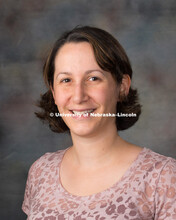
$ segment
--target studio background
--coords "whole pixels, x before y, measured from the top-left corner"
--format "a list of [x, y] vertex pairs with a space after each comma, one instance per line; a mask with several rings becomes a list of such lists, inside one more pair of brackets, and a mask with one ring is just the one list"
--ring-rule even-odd
[[65, 148], [72, 144], [69, 136], [65, 134], [58, 134], [51, 132], [47, 125], [43, 125], [35, 116], [34, 113], [37, 109], [34, 104], [41, 94], [46, 91], [42, 76], [42, 69], [46, 56], [53, 44], [63, 31], [69, 30], [78, 25], [93, 25], [104, 29], [108, 31], [117, 38], [125, 49], [130, 59], [133, 70], [133, 86], [138, 89], [142, 106], [142, 114], [138, 122], [131, 128], [126, 131], [120, 132], [120, 135], [128, 141], [141, 146], [149, 148], [164, 155], [176, 158], [176, 138], [175, 134], [176, 128], [175, 118], [176, 88], [176, 0], [147, 0], [110, 0], [71, 0], [29, 0], [17, 1], [7, 0], [0, 2], [0, 119], [0, 219], [7, 220], [22, 220], [26, 218], [21, 209], [27, 175], [30, 166], [35, 160], [46, 152], [50, 152]]

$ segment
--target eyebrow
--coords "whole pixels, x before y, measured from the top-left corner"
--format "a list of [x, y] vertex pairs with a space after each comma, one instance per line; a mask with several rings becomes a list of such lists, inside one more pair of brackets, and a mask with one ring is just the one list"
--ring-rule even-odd
[[[94, 69], [92, 70], [88, 70], [84, 73], [87, 74], [89, 74], [93, 72], [99, 72], [103, 74], [104, 75], [105, 75], [105, 71], [103, 71], [98, 69]], [[56, 74], [56, 78], [60, 75], [72, 75], [72, 73], [70, 72], [60, 72]]]

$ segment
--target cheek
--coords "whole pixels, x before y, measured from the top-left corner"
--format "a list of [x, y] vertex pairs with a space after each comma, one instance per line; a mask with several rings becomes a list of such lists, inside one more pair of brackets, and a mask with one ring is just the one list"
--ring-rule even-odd
[[63, 90], [56, 89], [55, 92], [55, 104], [56, 104], [58, 108], [63, 107], [64, 107], [67, 102], [68, 97], [67, 93], [68, 95], [68, 93], [61, 91]]
[[105, 96], [107, 95], [107, 91], [106, 89], [102, 87], [96, 88], [97, 87], [93, 88], [90, 90], [89, 91], [89, 95], [91, 98], [92, 99], [96, 102], [100, 104], [102, 104], [106, 102], [106, 98]]
[[106, 105], [106, 106], [110, 111], [114, 109], [116, 109], [116, 107], [118, 100], [118, 89], [114, 87], [113, 89], [113, 87], [109, 87], [105, 92], [104, 90], [104, 97], [103, 95], [102, 100]]
[[110, 87], [101, 87], [103, 88], [96, 89], [92, 92], [93, 96], [92, 96], [94, 99], [95, 100], [99, 103], [104, 104], [108, 104], [114, 102], [116, 102], [117, 99], [115, 93], [117, 92], [113, 90], [115, 89], [111, 89]]

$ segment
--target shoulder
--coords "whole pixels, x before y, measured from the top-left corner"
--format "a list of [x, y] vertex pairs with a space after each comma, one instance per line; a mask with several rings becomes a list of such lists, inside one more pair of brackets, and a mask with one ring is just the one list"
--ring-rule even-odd
[[173, 207], [176, 207], [176, 160], [170, 157], [164, 156], [160, 154], [154, 152], [148, 149], [145, 155], [146, 160], [144, 166], [147, 166], [147, 160], [149, 164], [150, 162], [150, 166], [146, 167], [147, 171], [148, 178], [146, 178], [145, 187], [145, 194], [146, 198], [150, 199], [152, 195], [154, 199], [155, 209], [155, 213], [156, 219], [164, 219], [168, 220], [171, 219], [175, 219], [176, 213], [176, 209]]
[[[174, 168], [176, 167], [176, 160], [173, 158], [162, 155], [151, 150], [147, 148], [144, 148], [142, 152], [141, 151], [142, 158], [141, 156], [141, 161], [143, 164], [145, 166], [148, 165], [148, 167], [153, 168], [155, 170], [162, 171], [163, 168], [164, 170], [164, 167], [169, 166], [170, 166]], [[146, 167], [144, 167], [142, 167], [144, 168]]]
[[141, 184], [140, 182], [141, 187], [148, 187], [152, 188], [153, 194], [159, 184], [171, 184], [176, 176], [176, 160], [170, 157], [165, 156], [155, 152], [147, 148], [144, 148], [140, 153], [133, 168], [133, 174], [132, 178], [141, 179]]
[[30, 168], [28, 174], [27, 182], [27, 186], [33, 191], [37, 188], [39, 183], [41, 183], [44, 179], [51, 178], [52, 175], [54, 177], [57, 171], [59, 165], [66, 150], [58, 150], [60, 151], [49, 153], [47, 153], [42, 156], [33, 163]]
[[176, 160], [170, 157], [165, 156], [152, 151], [152, 150], [146, 148], [145, 147], [141, 153], [140, 159], [140, 163], [138, 163], [138, 170], [140, 174], [139, 174], [141, 178], [141, 182], [143, 179], [144, 188], [145, 186], [146, 191], [150, 191], [151, 195], [156, 196], [166, 195], [169, 191], [167, 190], [171, 189], [175, 191], [176, 189]]
[[57, 160], [62, 157], [62, 156], [66, 150], [66, 149], [62, 150], [59, 150], [55, 152], [48, 152], [43, 155], [37, 159], [34, 163], [35, 164], [43, 162], [55, 162], [53, 161]]
[[[57, 168], [61, 160], [63, 155], [66, 150], [59, 150], [59, 151], [51, 153], [47, 153], [42, 156], [33, 163], [30, 168], [28, 174], [28, 176], [26, 184], [24, 200], [22, 208], [24, 211], [24, 212], [28, 214], [30, 209], [30, 205], [32, 200], [37, 194], [37, 192], [39, 192], [41, 188], [47, 186], [48, 183], [51, 183], [48, 181], [52, 179], [51, 178], [56, 176], [55, 173], [56, 175]], [[44, 184], [45, 184], [45, 186], [41, 185]]]
[[176, 160], [173, 158], [161, 155], [156, 153], [152, 153], [155, 161], [155, 172], [159, 171], [158, 174], [158, 182], [157, 180], [158, 186], [158, 190], [161, 186], [163, 189], [163, 190], [167, 190], [170, 188], [168, 187], [174, 186], [174, 187], [176, 191]]
[[[46, 153], [35, 161], [31, 166], [29, 170], [29, 174], [28, 174], [29, 176], [33, 174], [38, 173], [38, 174], [47, 169], [51, 169], [50, 168], [58, 165], [58, 164], [62, 159], [62, 157], [64, 153], [67, 150], [63, 149], [65, 150], [59, 150], [56, 152], [50, 152]], [[36, 175], [34, 176], [39, 176], [37, 175]]]
[[[149, 210], [154, 210], [155, 216], [161, 216], [161, 213], [167, 213], [169, 209], [173, 213], [173, 209], [169, 208], [169, 206], [174, 207], [176, 203], [176, 160], [170, 157], [165, 156], [155, 152], [145, 147], [140, 153], [133, 167], [129, 181], [132, 187], [129, 189], [132, 189], [133, 197], [137, 196], [136, 197], [139, 203], [139, 208], [141, 208], [141, 212], [143, 212], [144, 206]], [[161, 219], [168, 219], [164, 214], [165, 218]], [[167, 207], [167, 204], [171, 204], [169, 205]], [[155, 218], [158, 219], [160, 218]]]

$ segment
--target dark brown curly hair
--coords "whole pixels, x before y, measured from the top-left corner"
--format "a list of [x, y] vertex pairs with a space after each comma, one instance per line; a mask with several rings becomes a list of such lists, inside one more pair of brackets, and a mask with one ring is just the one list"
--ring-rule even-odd
[[[82, 27], [78, 26], [70, 31], [64, 33], [55, 43], [51, 51], [48, 56], [44, 65], [43, 72], [44, 80], [49, 90], [46, 93], [42, 94], [40, 99], [37, 103], [37, 106], [43, 110], [40, 112], [35, 112], [36, 116], [43, 121], [48, 122], [50, 127], [52, 131], [60, 133], [62, 132], [69, 131], [69, 129], [61, 117], [51, 117], [50, 114], [51, 112], [55, 113], [59, 113], [52, 94], [51, 89], [53, 87], [53, 83], [55, 68], [55, 58], [60, 48], [65, 44], [71, 42], [79, 43], [80, 42], [87, 42], [91, 44], [94, 52], [95, 58], [99, 66], [104, 70], [110, 72], [118, 84], [120, 85], [124, 74], [128, 74], [132, 80], [132, 69], [128, 58], [123, 48], [120, 44], [112, 35], [105, 31], [96, 27], [84, 26]], [[141, 112], [141, 106], [139, 103], [137, 90], [130, 87], [129, 92], [127, 96], [121, 94], [120, 99], [116, 106], [117, 113], [123, 113], [128, 114], [132, 113], [136, 114], [136, 117], [116, 117], [116, 124], [117, 130], [123, 130], [127, 129], [133, 125], [138, 119]]]

